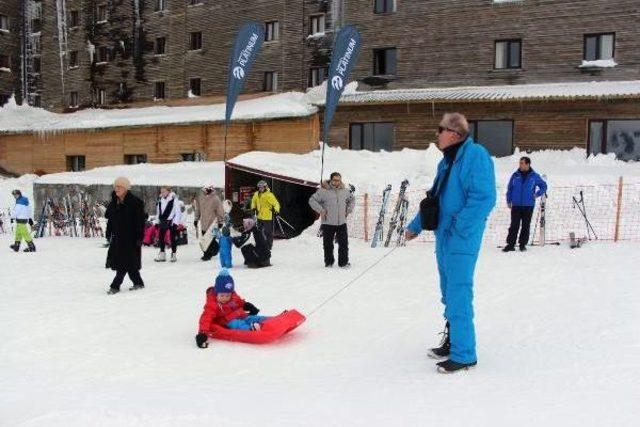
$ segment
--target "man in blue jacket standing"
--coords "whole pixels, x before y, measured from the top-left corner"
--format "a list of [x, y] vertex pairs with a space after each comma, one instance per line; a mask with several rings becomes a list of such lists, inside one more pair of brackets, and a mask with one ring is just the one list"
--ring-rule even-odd
[[[493, 161], [485, 148], [475, 142], [469, 135], [468, 122], [462, 114], [444, 114], [437, 133], [437, 147], [445, 154], [439, 165], [432, 191], [438, 195], [439, 201], [438, 225], [435, 230], [437, 263], [440, 279], [441, 300], [445, 307], [444, 316], [447, 322], [443, 341], [440, 347], [431, 349], [428, 354], [432, 358], [445, 360], [437, 364], [439, 373], [450, 373], [469, 368], [477, 364], [475, 333], [473, 319], [473, 277], [487, 218], [496, 203], [496, 187]], [[421, 212], [417, 214], [408, 227], [406, 234], [408, 240], [415, 238], [422, 230]]]
[[511, 177], [508, 186], [506, 197], [508, 206], [511, 210], [511, 222], [507, 239], [507, 244], [503, 250], [505, 252], [514, 251], [520, 225], [522, 224], [518, 241], [520, 251], [526, 251], [526, 246], [529, 239], [530, 231], [530, 225], [535, 205], [535, 199], [545, 194], [547, 187], [546, 182], [531, 167], [531, 161], [529, 157], [521, 157], [519, 164], [519, 168]]

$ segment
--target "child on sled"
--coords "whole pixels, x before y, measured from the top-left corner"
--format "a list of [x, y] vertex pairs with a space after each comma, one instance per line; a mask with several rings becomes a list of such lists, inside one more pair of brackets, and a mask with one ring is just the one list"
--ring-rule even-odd
[[215, 285], [207, 290], [207, 300], [200, 318], [199, 325], [199, 332], [196, 337], [196, 342], [199, 348], [206, 348], [208, 345], [207, 340], [215, 325], [230, 329], [250, 331], [260, 331], [262, 322], [270, 318], [265, 316], [258, 316], [259, 309], [252, 304], [242, 299], [235, 291], [235, 287], [234, 280], [226, 269], [223, 269], [216, 278]]

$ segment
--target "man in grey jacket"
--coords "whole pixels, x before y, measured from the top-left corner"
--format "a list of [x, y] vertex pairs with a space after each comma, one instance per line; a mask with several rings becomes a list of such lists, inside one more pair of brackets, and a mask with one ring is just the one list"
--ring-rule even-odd
[[334, 254], [334, 237], [337, 241], [338, 245], [338, 263], [339, 267], [349, 267], [348, 248], [348, 236], [346, 220], [348, 216], [354, 209], [354, 197], [350, 190], [346, 188], [342, 181], [341, 176], [338, 172], [333, 172], [330, 176], [330, 180], [322, 182], [321, 186], [309, 200], [309, 205], [320, 215], [322, 222], [323, 245], [325, 266], [332, 267], [335, 261]]

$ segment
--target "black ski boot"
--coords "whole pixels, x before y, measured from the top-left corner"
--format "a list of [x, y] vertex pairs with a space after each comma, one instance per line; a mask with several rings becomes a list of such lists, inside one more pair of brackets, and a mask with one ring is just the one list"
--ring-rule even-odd
[[447, 360], [437, 363], [437, 371], [440, 373], [449, 374], [461, 371], [462, 370], [468, 370], [473, 367], [476, 366], [477, 362], [466, 363], [461, 363], [455, 362], [448, 358]]
[[17, 241], [12, 245], [10, 245], [10, 248], [15, 251], [13, 252], [18, 252], [20, 248], [20, 243], [21, 242]]
[[129, 288], [129, 291], [135, 291], [140, 289], [144, 289], [145, 286], [142, 284], [134, 284], [133, 286]]
[[515, 246], [511, 245], [507, 245], [501, 250], [506, 253], [506, 252], [510, 252], [515, 251]]
[[118, 288], [111, 288], [110, 286], [110, 288], [107, 292], [108, 295], [114, 295], [120, 292], [120, 289]]
[[451, 345], [450, 343], [449, 326], [449, 322], [447, 322], [444, 331], [440, 333], [444, 336], [443, 337], [440, 346], [436, 348], [431, 348], [428, 352], [428, 357], [438, 360], [444, 359], [448, 357], [450, 353], [450, 349]]
[[526, 245], [520, 245], [519, 248], [520, 251], [523, 252], [527, 251]]
[[28, 247], [24, 249], [24, 252], [36, 252], [36, 248], [34, 243], [33, 242], [29, 242], [27, 243]]

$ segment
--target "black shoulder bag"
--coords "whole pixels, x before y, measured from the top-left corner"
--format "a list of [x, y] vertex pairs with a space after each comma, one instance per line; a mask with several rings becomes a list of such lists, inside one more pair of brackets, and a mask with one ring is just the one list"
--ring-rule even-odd
[[421, 225], [423, 230], [431, 231], [436, 230], [438, 226], [440, 209], [439, 202], [439, 198], [441, 191], [447, 183], [453, 165], [453, 161], [448, 167], [441, 182], [437, 181], [432, 189], [426, 192], [426, 197], [420, 203]]

